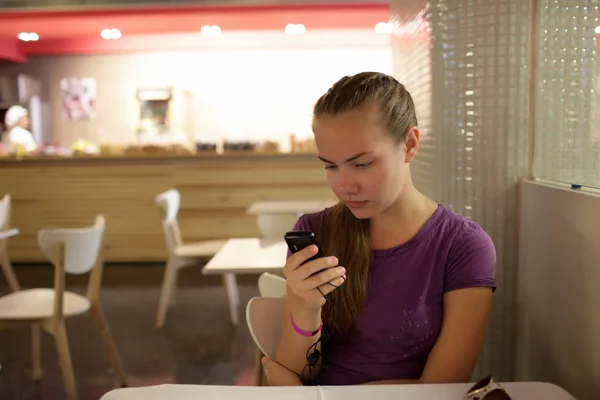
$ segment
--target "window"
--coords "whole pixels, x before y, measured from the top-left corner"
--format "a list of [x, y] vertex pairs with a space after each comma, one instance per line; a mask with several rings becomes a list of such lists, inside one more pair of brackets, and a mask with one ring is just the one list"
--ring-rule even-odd
[[533, 170], [534, 178], [600, 188], [600, 63], [598, 59], [599, 50], [598, 43], [600, 35], [596, 31], [599, 13], [597, 5], [590, 5], [590, 1], [582, 0], [559, 3], [551, 0], [540, 0], [539, 23], [537, 35], [537, 68], [535, 76], [536, 91], [535, 96], [535, 130]]

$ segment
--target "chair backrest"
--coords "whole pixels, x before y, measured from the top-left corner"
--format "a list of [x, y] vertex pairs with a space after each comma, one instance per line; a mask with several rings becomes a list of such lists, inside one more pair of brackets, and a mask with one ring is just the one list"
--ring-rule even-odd
[[167, 248], [170, 254], [174, 254], [176, 247], [182, 244], [181, 234], [178, 226], [177, 217], [180, 206], [181, 199], [180, 192], [176, 189], [171, 189], [156, 196], [155, 201], [161, 210], [162, 224]]
[[10, 217], [11, 199], [10, 195], [6, 194], [0, 201], [0, 231], [7, 230], [10, 226]]
[[258, 286], [261, 297], [269, 297], [280, 298], [286, 296], [287, 289], [286, 280], [282, 277], [269, 273], [264, 273], [259, 276], [258, 282]]
[[278, 342], [281, 336], [282, 329], [283, 315], [285, 307], [285, 298], [253, 297], [248, 303], [246, 309], [246, 319], [249, 330], [255, 343], [262, 353], [271, 359], [275, 359]]
[[257, 221], [261, 237], [269, 239], [282, 239], [286, 232], [291, 230], [297, 221], [298, 220], [298, 216], [294, 214], [258, 214]]
[[61, 245], [65, 248], [62, 257], [62, 261], [65, 272], [72, 274], [84, 274], [92, 270], [100, 256], [105, 228], [105, 218], [101, 215], [97, 215], [94, 225], [85, 228], [65, 229], [42, 229], [38, 235], [38, 243], [44, 256], [56, 266], [60, 261], [57, 250]]

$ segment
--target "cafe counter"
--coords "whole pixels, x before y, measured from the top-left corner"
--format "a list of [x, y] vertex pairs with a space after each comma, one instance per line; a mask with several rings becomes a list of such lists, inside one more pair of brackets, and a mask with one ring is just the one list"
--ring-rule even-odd
[[13, 262], [36, 262], [44, 260], [37, 244], [37, 232], [43, 228], [70, 228], [90, 226], [97, 214], [103, 214], [107, 220], [104, 257], [106, 262], [146, 262], [165, 261], [167, 254], [160, 219], [160, 212], [154, 201], [156, 195], [174, 187], [181, 192], [182, 200], [178, 218], [182, 236], [186, 242], [237, 237], [253, 237], [259, 234], [255, 216], [247, 215], [246, 210], [253, 202], [267, 200], [317, 200], [331, 197], [321, 164], [313, 153], [266, 153], [240, 152], [229, 154], [162, 156], [26, 157], [22, 159], [0, 158], [0, 197], [6, 193], [12, 196], [11, 226], [20, 230], [20, 235], [9, 240], [9, 253]]

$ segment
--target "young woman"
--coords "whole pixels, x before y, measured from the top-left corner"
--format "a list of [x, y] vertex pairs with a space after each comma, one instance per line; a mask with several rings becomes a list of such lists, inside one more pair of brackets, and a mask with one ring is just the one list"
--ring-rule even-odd
[[417, 153], [420, 139], [413, 101], [404, 86], [392, 77], [381, 73], [366, 72], [340, 79], [319, 99], [314, 108], [313, 128], [319, 158], [323, 163], [329, 185], [341, 202], [319, 213], [301, 216], [294, 229], [314, 232], [326, 257], [302, 264], [318, 252], [314, 245], [290, 256], [283, 270], [288, 284], [282, 335], [279, 342], [276, 360], [263, 359], [268, 383], [272, 385], [290, 385], [311, 384], [332, 385], [465, 382], [470, 379], [484, 340], [495, 281], [496, 253], [492, 241], [477, 223], [452, 212], [420, 193], [411, 180], [410, 165]]

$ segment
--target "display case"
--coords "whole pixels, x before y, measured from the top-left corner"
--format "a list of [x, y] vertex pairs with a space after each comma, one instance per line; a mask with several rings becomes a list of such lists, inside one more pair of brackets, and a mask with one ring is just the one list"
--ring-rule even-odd
[[173, 96], [173, 88], [160, 88], [158, 89], [138, 89], [137, 94], [137, 99], [139, 103], [139, 114], [140, 120], [137, 131], [137, 135], [155, 135], [157, 136], [167, 134], [170, 132], [171, 121], [169, 120], [170, 110], [169, 110]]
[[137, 145], [130, 148], [130, 152], [151, 152], [172, 151], [175, 147], [184, 150], [193, 148], [193, 123], [191, 116], [192, 99], [188, 91], [171, 87], [162, 88], [138, 88], [136, 95], [139, 106], [139, 121], [136, 131]]

